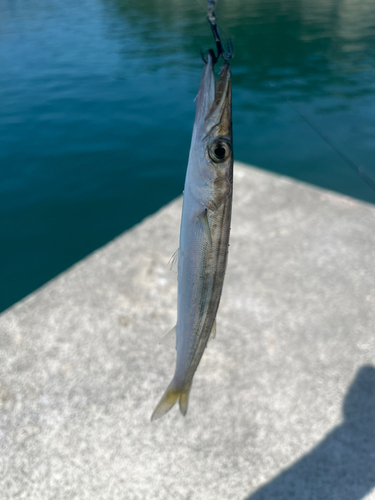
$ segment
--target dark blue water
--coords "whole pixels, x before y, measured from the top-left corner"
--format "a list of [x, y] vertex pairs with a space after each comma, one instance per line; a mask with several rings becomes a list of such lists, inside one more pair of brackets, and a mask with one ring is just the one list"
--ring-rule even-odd
[[[167, 2], [155, 0], [0, 0], [0, 311], [9, 306], [72, 264], [136, 223], [182, 192], [197, 92], [202, 69], [199, 51], [213, 46], [209, 28], [205, 21], [205, 2], [196, 0]], [[236, 159], [375, 203], [375, 193], [312, 129], [299, 114], [304, 115], [371, 177], [375, 178], [375, 2], [368, 0], [353, 2], [337, 0], [219, 0], [217, 11], [223, 35], [233, 39], [237, 53], [233, 62], [234, 130]]]

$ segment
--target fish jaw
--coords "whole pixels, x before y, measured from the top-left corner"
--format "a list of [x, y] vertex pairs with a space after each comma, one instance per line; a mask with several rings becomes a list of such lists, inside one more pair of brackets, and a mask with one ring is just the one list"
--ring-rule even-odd
[[[221, 204], [231, 193], [233, 156], [232, 155], [232, 124], [231, 73], [229, 64], [225, 62], [215, 83], [212, 55], [208, 53], [207, 62], [204, 69], [197, 101], [197, 108], [190, 151], [185, 188], [188, 187], [193, 198], [200, 205], [213, 211], [218, 208]], [[212, 156], [211, 150], [222, 140], [230, 151], [225, 161], [216, 161]]]

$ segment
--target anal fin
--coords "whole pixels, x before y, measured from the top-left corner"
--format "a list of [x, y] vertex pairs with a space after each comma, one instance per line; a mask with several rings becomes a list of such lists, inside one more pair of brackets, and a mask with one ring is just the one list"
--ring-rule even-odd
[[216, 335], [216, 318], [215, 318], [210, 335], [208, 339], [208, 343], [209, 343], [213, 340], [215, 339]]
[[215, 318], [211, 332], [209, 338], [209, 340], [211, 340], [215, 339], [216, 335], [216, 318]]

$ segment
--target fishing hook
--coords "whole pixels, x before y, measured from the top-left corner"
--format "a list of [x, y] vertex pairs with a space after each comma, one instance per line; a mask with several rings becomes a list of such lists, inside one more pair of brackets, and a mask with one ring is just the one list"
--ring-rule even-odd
[[[229, 38], [227, 41], [227, 52], [225, 52], [219, 33], [218, 28], [216, 22], [216, 16], [212, 9], [207, 16], [207, 20], [210, 25], [214, 38], [218, 52], [217, 57], [212, 49], [210, 49], [210, 52], [214, 60], [213, 64], [216, 64], [221, 55], [223, 57], [224, 61], [228, 61], [229, 59], [233, 58], [234, 54], [234, 49], [232, 41]], [[204, 62], [208, 62], [205, 59], [202, 53], [202, 57]]]

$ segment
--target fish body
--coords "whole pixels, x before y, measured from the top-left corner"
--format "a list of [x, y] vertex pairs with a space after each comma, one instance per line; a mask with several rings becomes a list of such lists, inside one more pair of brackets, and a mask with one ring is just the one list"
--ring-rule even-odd
[[178, 262], [178, 290], [177, 323], [175, 328], [177, 357], [174, 377], [153, 413], [152, 420], [160, 418], [179, 400], [180, 411], [184, 416], [187, 412], [188, 400], [193, 378], [210, 336], [215, 336], [216, 324], [215, 320], [220, 300], [227, 261], [232, 203], [233, 168], [231, 98], [231, 76], [229, 64], [226, 60], [215, 83], [214, 56], [210, 50], [206, 60], [197, 101], [197, 107], [184, 190]]

